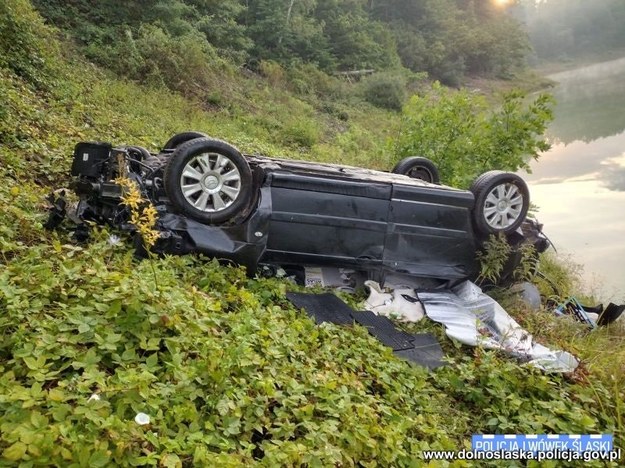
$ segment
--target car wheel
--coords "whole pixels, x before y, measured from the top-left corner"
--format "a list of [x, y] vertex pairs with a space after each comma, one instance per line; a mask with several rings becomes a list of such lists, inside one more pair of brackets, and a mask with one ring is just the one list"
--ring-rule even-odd
[[128, 153], [131, 159], [138, 161], [143, 161], [151, 156], [150, 152], [146, 148], [139, 146], [128, 146], [124, 148], [128, 151]]
[[412, 178], [419, 179], [430, 183], [439, 184], [440, 182], [440, 177], [438, 169], [432, 161], [424, 157], [414, 156], [413, 157], [409, 157], [402, 160], [393, 168], [392, 173], [406, 175]]
[[230, 221], [248, 207], [252, 192], [252, 174], [247, 161], [237, 149], [223, 141], [207, 138], [196, 138], [179, 145], [167, 163], [164, 174], [164, 186], [171, 203], [176, 210], [203, 223], [218, 224]]
[[182, 144], [188, 141], [199, 138], [208, 138], [208, 135], [200, 132], [191, 131], [179, 133], [170, 138], [164, 145], [163, 150], [172, 150], [176, 148]]
[[523, 179], [519, 176], [513, 173], [498, 171], [490, 171], [483, 174], [476, 179], [470, 189], [475, 196], [474, 219], [477, 230], [484, 234], [499, 233], [509, 233], [514, 231], [524, 222], [530, 203], [529, 190]]

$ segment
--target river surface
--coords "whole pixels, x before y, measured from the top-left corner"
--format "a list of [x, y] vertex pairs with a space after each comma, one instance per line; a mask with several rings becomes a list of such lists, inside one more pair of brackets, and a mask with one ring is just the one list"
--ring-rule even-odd
[[537, 217], [544, 225], [544, 230], [561, 254], [569, 255], [573, 261], [584, 266], [583, 276], [589, 292], [593, 292], [598, 300], [625, 303], [625, 58], [555, 74], [548, 77], [559, 83], [552, 91], [556, 99], [555, 118], [547, 132], [552, 148], [531, 164], [533, 174], [523, 175], [529, 184], [533, 203], [539, 206]]

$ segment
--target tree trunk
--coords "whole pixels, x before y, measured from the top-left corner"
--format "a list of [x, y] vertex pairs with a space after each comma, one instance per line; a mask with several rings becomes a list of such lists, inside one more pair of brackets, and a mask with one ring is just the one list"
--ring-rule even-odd
[[[290, 2], [287, 13], [285, 26], [285, 30], [288, 29], [292, 12], [293, 7], [295, 2], [295, 0], [290, 0]], [[281, 44], [283, 38], [283, 34], [281, 34], [278, 41], [278, 44]]]

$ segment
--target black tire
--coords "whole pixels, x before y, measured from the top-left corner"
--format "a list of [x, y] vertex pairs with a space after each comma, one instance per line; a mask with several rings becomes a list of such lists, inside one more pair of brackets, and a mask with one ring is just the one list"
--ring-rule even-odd
[[182, 144], [188, 141], [199, 138], [208, 138], [209, 136], [201, 132], [191, 131], [179, 133], [170, 138], [164, 145], [163, 150], [172, 150], [176, 148]]
[[492, 170], [483, 173], [475, 178], [469, 190], [474, 193], [477, 186], [483, 179], [487, 177], [491, 177], [496, 174], [501, 174], [505, 173], [505, 171], [497, 170]]
[[414, 156], [412, 157], [408, 157], [402, 160], [392, 169], [392, 173], [406, 175], [412, 178], [423, 180], [430, 183], [436, 184], [440, 184], [440, 175], [437, 167], [432, 161], [424, 157]]
[[143, 161], [151, 156], [150, 152], [146, 148], [139, 146], [127, 146], [126, 149], [128, 152], [131, 159], [139, 161]]
[[475, 197], [475, 203], [473, 214], [476, 229], [483, 234], [510, 233], [515, 231], [524, 221], [530, 205], [529, 190], [524, 180], [517, 174], [500, 171], [490, 171], [481, 175], [475, 180], [470, 189]]
[[[207, 138], [196, 138], [179, 145], [167, 163], [164, 173], [164, 186], [168, 197], [175, 210], [200, 222], [208, 224], [220, 224], [231, 221], [247, 208], [252, 198], [252, 174], [248, 163], [242, 154], [234, 147], [223, 141]], [[186, 195], [183, 191], [183, 186], [187, 188]]]

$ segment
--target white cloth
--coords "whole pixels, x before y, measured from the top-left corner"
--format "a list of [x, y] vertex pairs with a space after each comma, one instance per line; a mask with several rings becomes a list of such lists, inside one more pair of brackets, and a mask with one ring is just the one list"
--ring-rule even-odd
[[399, 289], [394, 289], [391, 294], [384, 292], [378, 283], [374, 281], [369, 280], [364, 283], [370, 290], [370, 295], [364, 304], [364, 308], [379, 315], [395, 318], [401, 321], [416, 322], [420, 320], [424, 317], [424, 312], [423, 305], [419, 302], [413, 289], [409, 288]]

